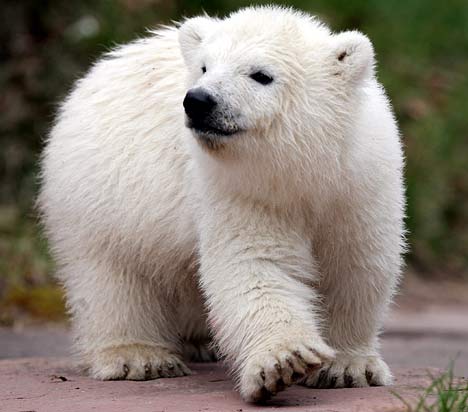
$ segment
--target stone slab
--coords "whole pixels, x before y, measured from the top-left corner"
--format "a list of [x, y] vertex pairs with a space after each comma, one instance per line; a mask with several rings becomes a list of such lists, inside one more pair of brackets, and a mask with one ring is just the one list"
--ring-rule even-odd
[[67, 358], [26, 358], [0, 361], [0, 412], [86, 412], [90, 411], [109, 412], [240, 412], [279, 410], [283, 411], [362, 412], [376, 412], [405, 411], [406, 407], [390, 391], [395, 391], [406, 399], [413, 399], [431, 382], [426, 370], [410, 369], [395, 369], [396, 378], [394, 386], [352, 389], [311, 389], [295, 386], [280, 394], [264, 405], [253, 405], [243, 402], [235, 390], [232, 382], [221, 364], [190, 364], [194, 374], [187, 377], [140, 382], [124, 381], [113, 381], [101, 382], [79, 374]]

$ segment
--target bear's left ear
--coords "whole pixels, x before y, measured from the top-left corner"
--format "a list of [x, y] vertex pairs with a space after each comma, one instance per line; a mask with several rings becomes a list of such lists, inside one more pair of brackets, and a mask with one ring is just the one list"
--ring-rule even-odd
[[354, 82], [358, 82], [363, 79], [371, 77], [373, 75], [375, 59], [373, 47], [367, 36], [357, 31], [348, 31], [337, 34], [332, 37], [332, 44], [333, 74], [341, 77], [345, 80]]
[[179, 42], [183, 58], [188, 63], [190, 62], [192, 57], [205, 37], [212, 31], [219, 20], [211, 18], [208, 16], [201, 16], [197, 17], [191, 18], [183, 22], [179, 28]]

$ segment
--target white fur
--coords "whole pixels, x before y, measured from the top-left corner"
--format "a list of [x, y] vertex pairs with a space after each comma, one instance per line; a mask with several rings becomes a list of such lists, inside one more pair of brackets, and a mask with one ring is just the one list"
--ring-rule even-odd
[[[42, 158], [42, 187], [39, 204], [71, 312], [77, 349], [93, 376], [103, 379], [177, 376], [189, 373], [180, 358], [187, 341], [199, 343], [208, 339], [207, 321], [197, 281], [206, 300], [208, 320], [217, 347], [230, 363], [244, 400], [257, 401], [304, 377], [304, 384], [319, 386], [385, 384], [391, 381], [390, 373], [378, 354], [378, 332], [399, 278], [403, 240], [404, 195], [402, 177], [403, 161], [397, 127], [384, 91], [375, 78], [372, 44], [358, 32], [335, 34], [312, 17], [287, 9], [263, 7], [243, 9], [221, 21], [203, 17], [185, 21], [180, 27], [159, 30], [149, 37], [120, 48], [102, 58], [78, 84], [63, 104]], [[182, 102], [189, 87], [204, 87], [222, 103], [227, 126], [239, 126], [243, 131], [237, 135], [217, 138], [215, 146], [207, 146], [185, 126]], [[254, 70], [265, 70], [275, 81], [265, 87], [248, 77]]]

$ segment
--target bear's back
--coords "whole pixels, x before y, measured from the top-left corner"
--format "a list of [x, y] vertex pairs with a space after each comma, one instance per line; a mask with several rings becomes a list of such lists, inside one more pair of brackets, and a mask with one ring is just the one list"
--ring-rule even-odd
[[[190, 162], [184, 136], [188, 132], [184, 126], [183, 102], [186, 71], [179, 49], [176, 28], [156, 32], [153, 36], [116, 49], [97, 62], [85, 77], [79, 81], [62, 106], [45, 148], [42, 163], [42, 187], [39, 203], [46, 227], [52, 238], [66, 239], [69, 248], [76, 247], [91, 249], [98, 254], [109, 244], [116, 245], [114, 253], [141, 256], [143, 262], [148, 260], [145, 253], [155, 253], [154, 244], [170, 244], [176, 248], [187, 249], [186, 244], [192, 242], [192, 224], [188, 194], [189, 189], [186, 177]], [[180, 225], [182, 230], [172, 230]]]

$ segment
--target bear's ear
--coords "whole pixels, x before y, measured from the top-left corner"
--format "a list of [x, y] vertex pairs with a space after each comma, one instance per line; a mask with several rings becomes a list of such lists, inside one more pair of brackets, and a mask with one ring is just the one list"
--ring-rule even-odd
[[357, 31], [348, 31], [337, 34], [332, 37], [332, 44], [333, 74], [341, 77], [347, 81], [357, 82], [363, 79], [371, 77], [373, 75], [375, 59], [373, 47], [367, 36]]
[[191, 58], [198, 48], [203, 39], [213, 30], [218, 21], [218, 20], [205, 16], [201, 16], [188, 19], [179, 26], [179, 43], [184, 60], [188, 63], [191, 61]]

